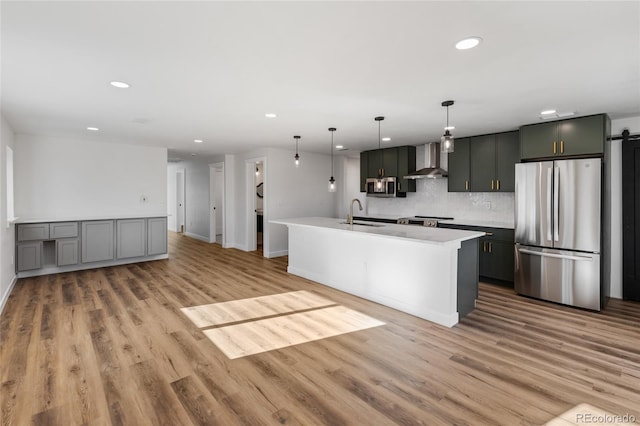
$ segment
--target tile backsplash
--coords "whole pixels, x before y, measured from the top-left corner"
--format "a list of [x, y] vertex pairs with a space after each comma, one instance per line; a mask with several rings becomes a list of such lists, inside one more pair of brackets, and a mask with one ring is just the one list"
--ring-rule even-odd
[[407, 198], [367, 198], [367, 215], [374, 215], [406, 216], [421, 215], [445, 216], [457, 219], [472, 219], [476, 220], [506, 222], [513, 221], [514, 215], [514, 193], [494, 193], [486, 192], [468, 193], [448, 192], [447, 187], [448, 182], [446, 178], [441, 179], [421, 179], [416, 181], [416, 192], [407, 194]]

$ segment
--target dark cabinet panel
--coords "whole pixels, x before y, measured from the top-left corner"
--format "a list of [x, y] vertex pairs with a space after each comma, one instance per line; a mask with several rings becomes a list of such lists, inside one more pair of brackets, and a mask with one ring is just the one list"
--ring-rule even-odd
[[416, 159], [416, 146], [401, 146], [377, 150], [365, 151], [360, 154], [360, 192], [366, 192], [366, 178], [376, 178], [381, 168], [385, 177], [397, 177], [398, 192], [415, 192], [416, 185], [414, 180], [401, 179], [410, 173], [415, 171]]
[[470, 165], [469, 161], [470, 157], [470, 138], [461, 138], [455, 140], [455, 145], [454, 152], [448, 154], [448, 192], [465, 192], [469, 191], [469, 173]]
[[360, 192], [366, 192], [366, 180], [369, 176], [368, 175], [368, 160], [369, 152], [365, 151], [360, 153]]
[[519, 162], [519, 131], [509, 132], [496, 134], [495, 145], [495, 168], [496, 190], [502, 192], [515, 192], [515, 164]]
[[520, 130], [521, 137], [520, 142], [522, 159], [537, 159], [555, 157], [585, 155], [598, 155], [603, 154], [609, 117], [603, 114], [572, 119], [522, 126]]
[[485, 136], [472, 137], [470, 145], [470, 170], [469, 175], [470, 179], [470, 191], [475, 192], [487, 192], [494, 191], [496, 186], [495, 179], [495, 160], [496, 156], [495, 135], [483, 135]]

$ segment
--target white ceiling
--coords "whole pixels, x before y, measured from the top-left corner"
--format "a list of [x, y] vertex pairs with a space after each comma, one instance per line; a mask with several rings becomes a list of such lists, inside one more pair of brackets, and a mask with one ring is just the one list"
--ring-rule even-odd
[[[300, 151], [328, 152], [330, 144], [329, 126], [337, 127], [334, 143], [345, 145], [351, 153], [378, 147], [378, 129], [373, 117], [383, 114], [382, 135], [393, 138], [383, 146], [416, 145], [440, 139], [447, 115], [440, 102], [453, 98], [450, 119], [456, 137], [516, 129], [520, 125], [538, 121], [539, 111], [550, 108], [582, 115], [606, 112], [614, 119], [640, 114], [640, 2], [585, 1], [555, 2], [130, 2], [1, 2], [1, 81], [3, 113], [15, 132], [169, 147], [172, 155], [238, 153], [265, 146], [294, 149], [293, 135], [301, 135]], [[483, 43], [475, 49], [460, 52], [453, 47], [456, 41], [470, 35], [483, 37]], [[109, 86], [111, 80], [127, 81], [132, 87], [125, 90]], [[86, 126], [100, 127], [101, 132], [87, 132]], [[267, 111], [279, 114], [275, 119], [264, 118]]]

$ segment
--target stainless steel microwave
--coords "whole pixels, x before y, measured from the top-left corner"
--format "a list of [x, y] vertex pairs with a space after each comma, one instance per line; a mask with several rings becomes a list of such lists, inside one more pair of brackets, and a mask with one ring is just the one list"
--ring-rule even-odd
[[366, 178], [366, 195], [372, 197], [397, 197], [397, 192], [396, 177], [383, 177], [379, 179], [375, 178]]

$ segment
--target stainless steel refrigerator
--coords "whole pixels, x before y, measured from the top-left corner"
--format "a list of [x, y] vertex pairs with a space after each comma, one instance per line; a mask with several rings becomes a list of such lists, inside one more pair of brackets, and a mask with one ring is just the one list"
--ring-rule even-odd
[[602, 305], [601, 266], [602, 162], [600, 158], [521, 163], [516, 165], [515, 220], [515, 290], [519, 293], [537, 298], [593, 310], [600, 310]]

